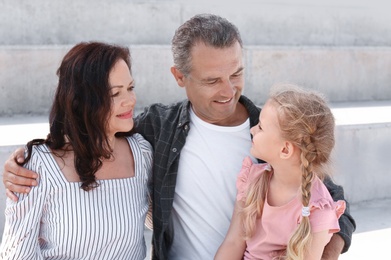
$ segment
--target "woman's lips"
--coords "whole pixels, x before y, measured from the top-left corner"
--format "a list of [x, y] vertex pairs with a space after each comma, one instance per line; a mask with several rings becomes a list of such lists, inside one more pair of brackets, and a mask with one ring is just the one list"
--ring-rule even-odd
[[128, 111], [128, 112], [123, 113], [116, 116], [122, 119], [128, 119], [133, 117], [133, 115], [132, 111]]

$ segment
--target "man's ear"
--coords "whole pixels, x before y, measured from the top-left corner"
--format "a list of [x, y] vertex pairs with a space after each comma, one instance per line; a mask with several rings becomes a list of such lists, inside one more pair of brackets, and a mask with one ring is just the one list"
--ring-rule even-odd
[[180, 71], [174, 66], [171, 67], [171, 72], [175, 79], [177, 83], [180, 87], [185, 87], [185, 78], [184, 74]]
[[293, 154], [295, 149], [294, 145], [290, 142], [289, 141], [285, 141], [283, 146], [280, 152], [280, 155], [282, 159], [286, 159], [290, 158]]

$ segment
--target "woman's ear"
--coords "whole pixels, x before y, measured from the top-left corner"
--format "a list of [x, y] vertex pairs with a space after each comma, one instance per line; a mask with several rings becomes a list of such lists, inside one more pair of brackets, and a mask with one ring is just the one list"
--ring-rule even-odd
[[186, 79], [184, 74], [174, 66], [171, 67], [171, 72], [175, 79], [177, 83], [180, 87], [184, 87], [185, 85], [185, 79]]

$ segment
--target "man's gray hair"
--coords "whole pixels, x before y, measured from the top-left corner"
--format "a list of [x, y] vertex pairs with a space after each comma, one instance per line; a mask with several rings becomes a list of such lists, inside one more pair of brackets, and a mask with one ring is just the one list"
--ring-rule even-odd
[[211, 14], [200, 14], [193, 17], [187, 21], [177, 29], [172, 40], [172, 50], [175, 67], [186, 76], [191, 72], [191, 53], [192, 47], [198, 43], [204, 43], [205, 45], [217, 48], [224, 48], [233, 46], [237, 41], [242, 48], [242, 40], [237, 27], [224, 18]]

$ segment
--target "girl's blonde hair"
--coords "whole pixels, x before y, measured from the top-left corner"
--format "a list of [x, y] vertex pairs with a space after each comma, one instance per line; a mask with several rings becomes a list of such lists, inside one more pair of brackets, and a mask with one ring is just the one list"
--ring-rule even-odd
[[[302, 180], [301, 189], [303, 206], [308, 207], [311, 195], [311, 183], [316, 173], [322, 180], [328, 172], [327, 172], [330, 155], [335, 143], [334, 133], [335, 121], [331, 111], [322, 95], [316, 92], [302, 89], [294, 85], [283, 84], [274, 87], [269, 99], [277, 107], [278, 120], [282, 137], [291, 142], [301, 150], [301, 162]], [[241, 212], [246, 238], [250, 238], [255, 233], [255, 225], [256, 219], [260, 218], [266, 197], [269, 182], [272, 171], [260, 175], [260, 177], [250, 184], [248, 189], [244, 206]], [[311, 229], [308, 217], [303, 217], [301, 222], [288, 243], [284, 259], [303, 259], [307, 247], [311, 239]]]

